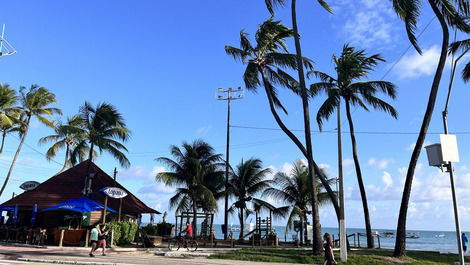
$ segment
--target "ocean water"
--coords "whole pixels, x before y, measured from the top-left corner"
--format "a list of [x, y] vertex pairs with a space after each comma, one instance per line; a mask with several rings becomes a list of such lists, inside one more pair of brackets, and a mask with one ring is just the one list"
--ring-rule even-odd
[[[421, 250], [457, 253], [457, 241], [455, 232], [443, 231], [419, 231], [409, 230], [408, 233], [417, 235], [419, 238], [407, 238], [406, 248], [409, 250]], [[281, 242], [291, 242], [295, 240], [297, 232], [288, 230], [287, 234], [284, 226], [275, 226], [274, 229]], [[393, 249], [395, 242], [395, 236], [390, 237], [386, 237], [381, 233], [388, 232], [395, 234], [394, 230], [377, 229], [372, 231], [376, 231], [381, 235], [380, 238], [381, 247], [387, 249]], [[327, 232], [334, 236], [336, 240], [339, 236], [339, 230], [336, 228], [324, 228], [322, 230], [322, 234]], [[221, 227], [221, 225], [213, 225], [216, 232], [216, 238], [223, 238]], [[347, 229], [347, 234], [360, 233], [365, 233], [365, 229]], [[360, 240], [361, 246], [366, 246], [366, 237], [361, 235]], [[233, 231], [234, 237], [238, 239], [239, 232], [237, 231]], [[350, 243], [353, 246], [353, 237], [349, 237]], [[234, 230], [238, 229], [239, 225], [233, 225]], [[377, 247], [377, 239], [375, 239], [376, 245]]]

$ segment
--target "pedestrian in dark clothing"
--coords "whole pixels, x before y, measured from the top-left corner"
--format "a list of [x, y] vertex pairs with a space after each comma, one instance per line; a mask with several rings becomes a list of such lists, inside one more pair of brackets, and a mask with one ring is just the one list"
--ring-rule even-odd
[[325, 242], [324, 245], [325, 260], [324, 265], [335, 265], [336, 263], [335, 258], [334, 260], [333, 245], [331, 238], [331, 236], [329, 233], [325, 233], [323, 238]]
[[465, 234], [466, 233], [462, 233], [462, 241], [463, 251], [466, 252], [467, 248], [468, 240]]

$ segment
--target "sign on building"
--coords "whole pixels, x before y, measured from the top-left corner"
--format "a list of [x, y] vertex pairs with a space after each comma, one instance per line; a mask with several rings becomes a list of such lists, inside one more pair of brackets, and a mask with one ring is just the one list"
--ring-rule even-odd
[[128, 195], [126, 191], [117, 187], [106, 187], [100, 190], [102, 192], [109, 197], [117, 199], [123, 198], [127, 196]]

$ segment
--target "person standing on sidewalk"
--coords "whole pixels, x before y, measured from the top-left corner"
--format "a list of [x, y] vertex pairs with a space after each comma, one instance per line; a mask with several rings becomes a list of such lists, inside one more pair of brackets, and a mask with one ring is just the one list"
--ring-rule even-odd
[[97, 248], [97, 246], [100, 233], [101, 235], [99, 228], [99, 224], [96, 224], [94, 228], [91, 230], [90, 237], [91, 249], [89, 255], [90, 257], [94, 257], [93, 251], [94, 252]]
[[463, 251], [466, 252], [467, 250], [468, 239], [467, 238], [465, 234], [466, 233], [462, 233], [462, 243]]
[[106, 226], [103, 226], [101, 230], [101, 232], [98, 237], [98, 244], [97, 248], [103, 247], [102, 248], [102, 256], [106, 256], [105, 252], [106, 248], [106, 241], [108, 234], [109, 230], [106, 230]]

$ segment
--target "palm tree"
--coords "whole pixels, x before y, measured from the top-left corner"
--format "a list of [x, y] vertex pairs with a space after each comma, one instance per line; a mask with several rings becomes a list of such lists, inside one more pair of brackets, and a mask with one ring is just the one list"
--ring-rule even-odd
[[[278, 107], [287, 114], [287, 112], [277, 95], [277, 91], [276, 84], [290, 89], [295, 93], [300, 94], [299, 86], [297, 81], [282, 69], [298, 70], [298, 60], [296, 55], [288, 53], [285, 40], [293, 35], [293, 31], [284, 26], [278, 21], [273, 21], [271, 18], [259, 26], [258, 30], [255, 36], [256, 46], [253, 46], [248, 38], [248, 34], [242, 30], [240, 33], [240, 48], [236, 48], [231, 46], [225, 46], [226, 53], [247, 65], [243, 78], [247, 89], [256, 92], [258, 87], [263, 86], [270, 106], [270, 110], [278, 125], [283, 131], [296, 145], [306, 157], [309, 157], [307, 150], [299, 139], [285, 125], [277, 112]], [[322, 250], [322, 243], [319, 219], [317, 206], [314, 206], [314, 232], [315, 236], [313, 241], [315, 254], [320, 254]], [[304, 57], [302, 62], [305, 67], [312, 68], [312, 61]], [[312, 198], [312, 205], [316, 205], [316, 193]], [[339, 209], [336, 202], [335, 210]], [[316, 188], [313, 189], [315, 194]]]
[[[306, 155], [312, 187], [312, 190], [316, 190], [314, 178], [320, 171], [313, 158], [313, 154], [310, 125], [310, 116], [308, 96], [303, 65], [303, 59], [300, 41], [300, 37], [297, 20], [297, 0], [291, 0], [291, 13], [293, 33], [295, 44], [297, 60], [297, 69], [298, 73], [300, 94], [302, 101], [304, 120], [304, 127], [306, 151]], [[314, 237], [312, 250], [314, 255], [320, 255], [322, 251], [322, 245], [321, 228], [318, 213], [318, 207], [314, 206], [313, 209], [314, 221], [313, 225]], [[286, 4], [286, 0], [265, 0], [266, 5], [270, 13], [274, 16], [274, 7], [281, 6]], [[322, 183], [325, 187], [330, 195], [334, 203], [335, 209], [338, 219], [340, 214], [336, 199], [334, 199], [334, 195], [328, 184], [325, 177], [321, 176]], [[326, 1], [322, 0], [316, 0], [322, 8], [331, 13], [332, 11]], [[316, 193], [312, 197], [312, 205], [316, 203]]]
[[79, 123], [80, 128], [83, 135], [71, 153], [71, 160], [72, 164], [76, 163], [77, 157], [80, 157], [79, 153], [89, 146], [88, 151], [88, 158], [91, 162], [94, 157], [95, 148], [98, 148], [99, 152], [106, 151], [119, 161], [120, 165], [126, 168], [130, 166], [130, 163], [123, 151], [127, 152], [127, 148], [121, 143], [127, 141], [130, 137], [130, 132], [126, 125], [123, 117], [113, 105], [106, 103], [101, 103], [94, 107], [86, 101], [80, 109], [79, 118], [81, 120]]
[[176, 194], [170, 200], [170, 208], [177, 208], [177, 211], [192, 209], [193, 215], [193, 222], [194, 236], [197, 237], [197, 212], [200, 207], [205, 211], [214, 211], [217, 206], [217, 197], [211, 189], [216, 185], [212, 184], [217, 181], [223, 188], [224, 178], [224, 173], [221, 169], [223, 166], [221, 154], [216, 153], [212, 146], [201, 140], [197, 140], [192, 143], [183, 142], [182, 148], [172, 145], [170, 149], [173, 159], [165, 157], [158, 157], [157, 161], [167, 166], [171, 171], [157, 173], [156, 180], [170, 186], [177, 187]]
[[[406, 176], [398, 220], [396, 241], [393, 255], [398, 257], [405, 255], [406, 243], [406, 224], [407, 214], [413, 179], [418, 159], [420, 155], [432, 116], [440, 83], [447, 57], [447, 53], [449, 46], [449, 31], [448, 27], [451, 26], [458, 30], [468, 33], [470, 30], [470, 26], [465, 23], [463, 16], [469, 17], [470, 11], [468, 0], [427, 0], [430, 6], [438, 20], [442, 30], [442, 41], [440, 57], [431, 87], [427, 105], [418, 137], [411, 157]], [[397, 14], [405, 23], [406, 32], [411, 43], [415, 48], [417, 52], [421, 54], [421, 49], [418, 43], [415, 33], [417, 27], [419, 15], [420, 15], [423, 1], [419, 0], [392, 0], [394, 10]]]
[[54, 128], [55, 134], [43, 137], [39, 140], [39, 143], [43, 144], [51, 142], [53, 144], [48, 150], [46, 154], [47, 159], [50, 160], [56, 156], [57, 152], [61, 149], [65, 147], [65, 157], [64, 164], [62, 168], [57, 174], [61, 173], [68, 167], [74, 164], [71, 159], [73, 149], [78, 156], [78, 158], [73, 159], [76, 160], [83, 161], [86, 156], [88, 150], [88, 146], [80, 146], [81, 150], [74, 150], [74, 146], [75, 148], [79, 142], [85, 140], [85, 131], [80, 127], [82, 122], [81, 118], [78, 116], [74, 116], [67, 119], [66, 123], [60, 123]]
[[311, 85], [310, 90], [312, 97], [322, 92], [329, 95], [318, 111], [317, 118], [318, 125], [322, 130], [322, 123], [324, 119], [328, 119], [333, 112], [339, 107], [341, 100], [345, 100], [346, 112], [350, 129], [350, 133], [355, 167], [363, 206], [368, 246], [370, 248], [374, 248], [374, 240], [372, 234], [367, 198], [357, 152], [357, 147], [351, 111], [351, 106], [361, 107], [369, 111], [367, 104], [376, 109], [389, 113], [392, 117], [397, 118], [397, 112], [391, 105], [376, 97], [377, 92], [381, 92], [393, 99], [396, 99], [396, 88], [394, 84], [384, 81], [361, 81], [361, 79], [367, 78], [368, 74], [380, 62], [386, 61], [378, 54], [367, 56], [364, 50], [358, 50], [346, 44], [343, 47], [342, 53], [340, 57], [333, 56], [337, 77], [334, 78], [325, 73], [317, 71], [312, 71], [308, 73], [319, 78], [322, 81]]
[[237, 208], [240, 225], [240, 231], [239, 240], [243, 239], [244, 231], [244, 221], [252, 212], [247, 204], [253, 201], [253, 197], [259, 194], [267, 188], [269, 188], [272, 181], [267, 179], [269, 174], [271, 173], [271, 169], [267, 168], [263, 169], [261, 160], [256, 158], [252, 158], [246, 161], [241, 161], [231, 173], [228, 185], [228, 193], [236, 199], [228, 211], [233, 212]]
[[57, 102], [55, 95], [45, 88], [37, 85], [32, 85], [28, 90], [24, 87], [20, 87], [20, 100], [21, 104], [20, 108], [21, 112], [21, 139], [19, 145], [11, 163], [11, 164], [3, 185], [0, 191], [0, 196], [2, 195], [7, 185], [13, 171], [16, 162], [28, 133], [30, 123], [33, 117], [37, 118], [38, 121], [49, 127], [54, 128], [53, 122], [48, 119], [47, 116], [55, 114], [61, 114], [61, 110], [57, 108], [51, 108], [50, 105]]
[[[469, 52], [470, 50], [470, 39], [465, 39], [467, 40], [457, 41], [455, 42], [450, 45], [450, 52], [455, 55], [456, 54], [460, 53], [459, 59]], [[470, 62], [468, 62], [462, 71], [462, 79], [466, 82], [470, 81]]]
[[[303, 244], [304, 240], [304, 225], [307, 221], [307, 215], [312, 213], [310, 205], [312, 193], [310, 187], [311, 187], [308, 169], [307, 165], [299, 159], [292, 164], [292, 169], [289, 173], [279, 172], [274, 176], [273, 181], [277, 186], [268, 188], [263, 193], [263, 197], [267, 196], [282, 201], [288, 205], [290, 213], [289, 212], [287, 223], [287, 229], [292, 229], [293, 221], [298, 217], [300, 221], [300, 243]], [[320, 181], [317, 177], [317, 186], [318, 202], [320, 206], [328, 204], [331, 204], [331, 198], [322, 186]], [[329, 179], [328, 182], [333, 183], [336, 179]]]
[[6, 135], [12, 132], [17, 131], [17, 126], [16, 126], [19, 116], [20, 109], [14, 105], [18, 102], [18, 98], [15, 90], [11, 88], [8, 84], [0, 84], [0, 129], [2, 136], [0, 147], [0, 155], [2, 154], [4, 146]]

